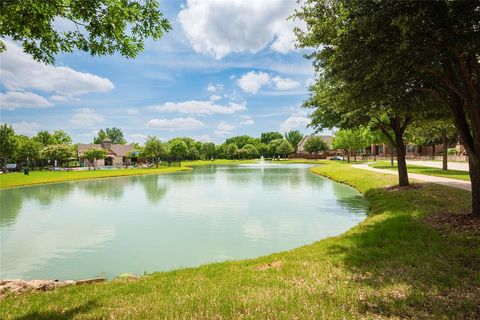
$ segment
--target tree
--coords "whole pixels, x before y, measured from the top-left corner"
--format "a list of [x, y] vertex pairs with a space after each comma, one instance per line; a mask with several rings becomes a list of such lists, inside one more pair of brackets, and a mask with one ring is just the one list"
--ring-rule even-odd
[[[89, 1], [73, 1], [55, 0], [43, 1], [17, 0], [15, 1], [2, 1], [0, 5], [0, 19], [2, 23], [0, 29], [0, 35], [3, 39], [7, 37], [21, 42], [25, 52], [32, 55], [35, 60], [50, 64], [54, 64], [54, 55], [64, 51], [70, 53], [76, 50], [87, 52], [93, 55], [110, 55], [117, 52], [126, 57], [133, 58], [143, 49], [145, 38], [159, 39], [163, 34], [171, 29], [169, 21], [165, 19], [159, 9], [159, 3], [155, 0], [149, 0], [109, 1], [105, 0]], [[53, 24], [60, 19], [70, 23], [65, 30], [60, 30]], [[5, 51], [7, 46], [0, 40], [0, 52]]]
[[69, 160], [75, 157], [74, 149], [73, 146], [69, 145], [49, 145], [42, 148], [41, 153], [41, 157], [47, 160], [55, 161], [56, 159], [59, 163], [57, 164], [59, 165], [64, 161]]
[[[422, 102], [432, 100], [428, 103], [415, 104], [421, 109], [433, 110], [441, 108], [447, 109], [450, 113], [469, 158], [470, 175], [472, 186], [472, 212], [476, 215], [480, 215], [480, 102], [480, 70], [478, 56], [480, 45], [478, 38], [478, 26], [480, 22], [480, 5], [478, 1], [371, 1], [357, 0], [345, 2], [317, 1], [308, 0], [295, 16], [307, 22], [307, 32], [297, 31], [302, 46], [308, 46], [318, 48], [311, 56], [318, 70], [328, 67], [326, 73], [338, 76], [339, 83], [351, 90], [353, 84], [365, 80], [363, 88], [365, 95], [370, 95], [375, 106], [380, 107], [385, 105], [379, 97], [395, 103], [389, 103], [388, 115], [401, 113], [405, 115], [405, 107], [410, 105], [399, 93], [416, 97]], [[400, 168], [404, 166], [400, 135], [409, 123], [405, 121], [391, 126], [395, 134], [395, 144], [399, 158], [399, 173], [400, 185], [405, 183], [401, 178], [406, 173]], [[352, 75], [346, 74], [347, 66]], [[352, 102], [358, 100], [348, 99]]]
[[231, 159], [234, 159], [236, 155], [239, 148], [238, 147], [235, 143], [232, 143], [228, 144], [225, 151], [227, 156]]
[[295, 150], [288, 140], [282, 140], [282, 141], [278, 147], [277, 148], [277, 153], [278, 153], [285, 156], [285, 160], [288, 156], [288, 154], [292, 153]]
[[56, 130], [51, 134], [53, 141], [54, 139], [54, 144], [71, 144], [72, 142], [72, 138], [63, 130]]
[[40, 159], [40, 153], [42, 148], [42, 144], [34, 139], [26, 136], [21, 135], [16, 137], [17, 141], [17, 147], [15, 151], [15, 157], [17, 161], [23, 161], [28, 159], [32, 161], [36, 161], [36, 160]]
[[100, 129], [96, 137], [94, 137], [93, 143], [96, 144], [101, 144], [103, 140], [107, 139], [108, 137], [111, 141], [112, 139], [112, 144], [126, 144], [122, 130], [118, 128], [114, 127], [110, 128], [102, 129]]
[[406, 133], [407, 136], [410, 142], [416, 145], [432, 145], [432, 157], [435, 157], [435, 144], [442, 144], [443, 147], [442, 154], [443, 161], [442, 170], [448, 170], [448, 150], [449, 144], [456, 141], [458, 137], [458, 134], [455, 127], [450, 119], [428, 119], [415, 122], [415, 126], [412, 126]]
[[83, 158], [88, 160], [89, 162], [89, 170], [90, 168], [90, 164], [93, 164], [94, 169], [96, 167], [96, 163], [98, 159], [102, 159], [105, 158], [106, 154], [106, 150], [102, 148], [98, 148], [94, 147], [92, 148], [90, 148], [85, 151], [82, 156]]
[[250, 159], [255, 158], [258, 156], [258, 151], [256, 147], [252, 144], [246, 144], [242, 149], [245, 156], [245, 157]]
[[303, 138], [303, 134], [298, 130], [292, 130], [287, 133], [285, 133], [285, 139], [287, 139], [295, 150], [297, 150], [298, 144]]
[[260, 139], [262, 143], [268, 144], [273, 140], [279, 139], [283, 139], [283, 137], [281, 133], [277, 132], [264, 132], [266, 133], [261, 133], [261, 135]]
[[321, 151], [326, 151], [328, 150], [328, 146], [327, 144], [321, 137], [317, 136], [311, 136], [305, 143], [304, 148], [307, 152], [317, 154]]
[[160, 159], [165, 158], [169, 155], [169, 151], [168, 144], [161, 142], [157, 137], [153, 136], [149, 136], [146, 140], [143, 149], [139, 151], [139, 156], [143, 158], [151, 158], [154, 162], [157, 167]]
[[281, 138], [272, 140], [269, 144], [270, 154], [271, 152], [272, 157], [277, 155], [280, 154], [278, 148], [281, 144], [283, 141], [283, 137]]
[[174, 160], [181, 160], [187, 157], [188, 153], [188, 147], [186, 143], [181, 139], [175, 138], [177, 139], [174, 139], [169, 142], [170, 154]]
[[344, 129], [336, 132], [332, 144], [333, 148], [342, 150], [346, 153], [347, 157], [347, 162], [350, 162], [350, 157], [354, 152], [356, 158], [356, 151], [361, 148], [366, 146], [369, 142], [364, 140], [364, 135], [361, 130], [356, 130]]
[[57, 144], [55, 137], [47, 131], [46, 130], [42, 130], [42, 131], [37, 132], [37, 134], [32, 138], [42, 144], [42, 146], [45, 146]]
[[202, 145], [201, 152], [204, 158], [207, 159], [211, 159], [215, 158], [216, 154], [216, 148], [214, 143], [212, 142], [207, 142]]
[[200, 158], [200, 154], [199, 150], [194, 146], [191, 146], [188, 150], [188, 157], [192, 160], [198, 160]]
[[258, 140], [259, 139], [256, 139], [247, 135], [243, 135], [241, 136], [237, 136], [226, 139], [225, 143], [228, 145], [232, 143], [236, 144], [238, 148], [242, 148], [244, 145], [249, 144], [257, 144]]
[[256, 146], [257, 150], [259, 154], [259, 155], [264, 156], [270, 156], [270, 152], [269, 147], [267, 144], [263, 143], [258, 143]]
[[17, 145], [17, 141], [15, 137], [15, 132], [12, 127], [6, 124], [0, 125], [0, 159], [2, 160], [2, 164], [3, 172], [6, 172], [6, 166], [8, 159], [13, 157]]

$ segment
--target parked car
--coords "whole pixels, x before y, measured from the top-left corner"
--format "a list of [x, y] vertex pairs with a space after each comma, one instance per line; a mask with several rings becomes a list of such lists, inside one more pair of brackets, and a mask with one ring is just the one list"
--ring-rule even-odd
[[342, 160], [343, 162], [344, 158], [343, 156], [334, 156], [329, 159], [331, 160]]
[[9, 163], [11, 164], [7, 164], [6, 167], [7, 172], [18, 172], [20, 168], [19, 167], [16, 163]]

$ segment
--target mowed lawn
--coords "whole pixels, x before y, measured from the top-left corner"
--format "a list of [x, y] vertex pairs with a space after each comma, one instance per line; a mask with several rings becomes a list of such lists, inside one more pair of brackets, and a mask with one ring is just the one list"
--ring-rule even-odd
[[370, 213], [364, 221], [344, 234], [292, 250], [254, 259], [210, 264], [198, 267], [150, 274], [135, 281], [117, 280], [99, 284], [67, 287], [54, 291], [7, 297], [0, 302], [0, 319], [96, 319], [100, 318], [123, 319], [315, 319], [385, 319], [389, 318], [474, 319], [480, 315], [480, 236], [477, 231], [456, 231], [423, 220], [434, 215], [461, 217], [470, 207], [470, 194], [466, 191], [433, 184], [414, 185], [408, 189], [384, 187], [395, 185], [397, 177], [352, 168], [347, 164], [331, 163], [311, 169], [313, 173], [323, 175], [356, 187], [370, 201]]
[[[408, 172], [429, 175], [442, 177], [454, 179], [470, 181], [470, 177], [468, 171], [452, 170], [443, 171], [442, 169], [438, 168], [415, 165], [408, 164], [407, 166]], [[392, 167], [390, 162], [382, 161], [375, 164], [369, 165], [375, 168], [382, 169], [397, 170], [396, 162], [393, 167]]]
[[0, 188], [4, 188], [56, 182], [90, 179], [104, 178], [124, 176], [134, 175], [155, 174], [170, 173], [190, 170], [190, 168], [184, 167], [158, 167], [160, 168], [134, 169], [95, 170], [75, 171], [31, 171], [29, 175], [25, 176], [22, 172], [16, 173], [0, 174]]

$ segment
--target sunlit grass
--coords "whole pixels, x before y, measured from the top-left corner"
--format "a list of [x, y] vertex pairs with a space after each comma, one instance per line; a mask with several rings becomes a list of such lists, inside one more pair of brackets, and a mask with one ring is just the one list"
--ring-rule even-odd
[[[408, 172], [429, 175], [442, 177], [460, 180], [470, 181], [470, 177], [468, 171], [453, 170], [449, 170], [445, 171], [439, 168], [429, 167], [417, 165], [407, 164]], [[376, 168], [381, 169], [398, 170], [395, 162], [393, 168], [389, 162], [383, 162], [383, 161], [369, 166]]]

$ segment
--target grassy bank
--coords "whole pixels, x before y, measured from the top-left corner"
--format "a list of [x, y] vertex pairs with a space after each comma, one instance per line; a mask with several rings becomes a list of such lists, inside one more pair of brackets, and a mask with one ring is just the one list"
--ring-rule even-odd
[[180, 318], [207, 318], [211, 319], [242, 318], [306, 319], [411, 318], [475, 318], [480, 312], [480, 237], [478, 233], [455, 233], [448, 231], [439, 232], [421, 219], [436, 213], [463, 213], [469, 209], [469, 192], [427, 183], [420, 188], [402, 189], [384, 189], [388, 185], [395, 185], [396, 177], [352, 168], [346, 165], [336, 163], [311, 169], [315, 173], [352, 185], [365, 194], [371, 205], [371, 212], [366, 220], [341, 236], [327, 239], [293, 250], [255, 259], [211, 264], [199, 267], [152, 274], [135, 281], [117, 280], [102, 284], [68, 287], [55, 291], [7, 298], [0, 302], [0, 319], [68, 319], [77, 317], [84, 319], [109, 318], [121, 319]]
[[[468, 171], [452, 170], [443, 171], [442, 169], [438, 168], [430, 167], [415, 165], [407, 164], [408, 172], [429, 175], [442, 177], [460, 180], [470, 181], [470, 177]], [[397, 170], [396, 163], [392, 168], [390, 162], [382, 162], [384, 161], [371, 165], [372, 167], [382, 169]]]
[[186, 167], [158, 167], [160, 168], [136, 169], [126, 169], [78, 171], [31, 171], [27, 177], [22, 173], [18, 173], [0, 174], [0, 189], [5, 188], [22, 186], [58, 182], [79, 180], [105, 178], [114, 177], [134, 175], [157, 174], [177, 172], [191, 170]]

